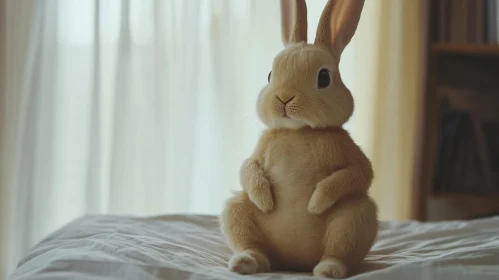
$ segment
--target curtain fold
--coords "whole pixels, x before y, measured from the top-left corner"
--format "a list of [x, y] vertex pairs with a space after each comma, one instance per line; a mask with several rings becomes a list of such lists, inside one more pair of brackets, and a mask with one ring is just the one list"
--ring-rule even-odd
[[[36, 3], [27, 1], [14, 1], [0, 0], [0, 7], [0, 117], [0, 213], [0, 254], [2, 258], [0, 262], [0, 277], [7, 278], [8, 271], [12, 270], [21, 255], [21, 251], [27, 247], [20, 240], [28, 234], [16, 228], [21, 223], [16, 219], [26, 217], [27, 209], [19, 207], [19, 201], [21, 196], [27, 196], [28, 192], [18, 189], [14, 184], [16, 170], [20, 162], [17, 156], [17, 152], [19, 145], [20, 123], [24, 120], [21, 116], [21, 112], [27, 104], [29, 99], [18, 94], [25, 88], [23, 79], [27, 73], [27, 69], [33, 69], [34, 54], [38, 44], [29, 44], [30, 36], [34, 36], [32, 27], [40, 18], [36, 11]], [[27, 83], [33, 83], [30, 79]], [[25, 201], [30, 198], [25, 197]]]
[[[7, 96], [7, 27], [6, 22], [7, 6], [5, 0], [0, 0], [0, 211], [2, 211], [0, 218], [0, 232], [0, 255], [7, 256], [9, 251], [10, 230], [9, 229], [12, 223], [11, 219], [12, 205], [11, 199], [12, 193], [8, 183], [9, 179], [8, 175], [12, 169], [6, 161], [10, 160], [13, 156], [8, 151], [12, 145], [12, 139], [11, 135], [12, 125], [8, 125]], [[7, 268], [11, 264], [7, 261], [0, 261], [0, 277], [6, 277]]]
[[374, 112], [371, 125], [373, 129], [372, 134], [372, 158], [376, 171], [373, 187], [373, 196], [380, 206], [380, 216], [384, 219], [406, 220], [414, 217], [412, 206], [414, 166], [418, 114], [422, 111], [418, 107], [421, 94], [421, 69], [423, 60], [422, 43], [422, 1], [378, 1], [379, 20], [377, 41], [373, 44], [378, 45], [375, 76], [372, 89]]
[[[91, 213], [152, 215], [170, 213], [195, 213], [218, 214], [231, 191], [239, 188], [239, 165], [250, 155], [263, 127], [256, 116], [255, 107], [257, 95], [266, 82], [273, 58], [282, 48], [280, 36], [279, 1], [257, 0], [120, 0], [52, 0], [25, 1], [0, 0], [0, 68], [1, 101], [0, 124], [0, 206], [1, 216], [0, 254], [8, 257], [0, 261], [0, 277], [11, 271], [26, 251], [47, 234], [78, 216]], [[357, 109], [346, 127], [373, 161], [376, 177], [371, 193], [379, 204], [381, 219], [408, 219], [410, 192], [419, 72], [420, 1], [367, 1], [358, 32], [344, 53], [340, 66], [343, 79], [354, 95]], [[309, 40], [313, 42], [318, 19], [327, 0], [307, 1], [309, 16]]]

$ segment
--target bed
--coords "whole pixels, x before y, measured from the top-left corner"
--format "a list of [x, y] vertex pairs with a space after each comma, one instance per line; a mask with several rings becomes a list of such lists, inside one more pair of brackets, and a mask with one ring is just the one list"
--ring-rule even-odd
[[[72, 279], [92, 279], [103, 280], [120, 279], [147, 280], [170, 279], [318, 279], [307, 273], [277, 272], [244, 276], [232, 273], [225, 268], [231, 253], [219, 231], [216, 217], [203, 215], [169, 215], [149, 217], [106, 216], [85, 216], [70, 223], [50, 235], [32, 249], [19, 263], [17, 268], [9, 279], [13, 280]], [[385, 280], [446, 279], [499, 279], [499, 216], [468, 221], [459, 221], [424, 223], [414, 222], [382, 222], [378, 238], [374, 246], [359, 270], [348, 279], [365, 280], [381, 279]]]

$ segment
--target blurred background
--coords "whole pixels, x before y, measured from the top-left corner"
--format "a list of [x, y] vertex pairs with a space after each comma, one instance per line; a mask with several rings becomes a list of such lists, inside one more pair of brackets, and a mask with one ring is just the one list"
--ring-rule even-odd
[[[0, 255], [0, 274], [13, 268], [21, 257], [44, 236], [77, 217], [90, 214], [149, 215], [179, 213], [218, 214], [232, 190], [240, 189], [238, 176], [241, 163], [250, 155], [263, 127], [254, 111], [257, 95], [266, 82], [274, 56], [283, 48], [280, 37], [279, 0], [0, 0]], [[373, 162], [376, 177], [370, 192], [377, 202], [381, 220], [430, 220], [464, 218], [498, 211], [499, 201], [491, 190], [497, 189], [497, 152], [490, 143], [499, 143], [496, 126], [481, 126], [481, 119], [496, 120], [499, 67], [497, 0], [379, 0], [367, 0], [357, 32], [339, 64], [343, 79], [356, 99], [355, 114], [345, 126]], [[318, 20], [326, 0], [308, 1], [309, 41], [313, 41]], [[457, 135], [473, 135], [466, 147], [457, 145]], [[480, 170], [467, 177], [461, 177], [472, 166]], [[466, 163], [457, 169], [451, 166], [459, 158]], [[449, 155], [448, 150], [469, 152]], [[467, 187], [451, 188], [464, 182]], [[453, 134], [457, 127], [468, 127]], [[488, 193], [477, 186], [487, 186]]]

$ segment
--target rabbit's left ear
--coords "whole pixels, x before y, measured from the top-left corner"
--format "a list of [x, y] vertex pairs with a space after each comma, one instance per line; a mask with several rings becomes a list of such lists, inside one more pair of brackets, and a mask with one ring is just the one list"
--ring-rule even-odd
[[316, 35], [315, 44], [323, 44], [329, 47], [339, 57], [344, 49], [348, 44], [350, 42], [356, 31], [364, 4], [364, 0], [328, 0], [328, 1], [320, 19]]
[[307, 9], [306, 5], [305, 0], [280, 0], [281, 14], [281, 25], [282, 41], [285, 46], [291, 43], [303, 42], [307, 42]]

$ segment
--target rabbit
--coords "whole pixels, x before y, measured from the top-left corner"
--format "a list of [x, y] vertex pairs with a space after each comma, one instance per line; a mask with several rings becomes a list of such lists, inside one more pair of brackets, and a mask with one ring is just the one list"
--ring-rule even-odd
[[378, 228], [378, 207], [368, 192], [374, 176], [371, 162], [342, 126], [348, 121], [354, 110], [353, 96], [342, 81], [339, 71], [340, 55], [355, 33], [365, 0], [328, 0], [321, 16], [314, 44], [307, 44], [307, 8], [304, 0], [295, 0], [293, 4], [286, 0], [281, 0], [282, 39], [285, 47], [274, 59], [268, 81], [259, 94], [257, 102], [258, 117], [266, 127], [259, 139], [254, 152], [242, 165], [240, 172], [241, 191], [237, 191], [226, 202], [220, 216], [220, 229], [233, 253], [228, 263], [228, 270], [242, 274], [261, 273], [280, 270], [312, 273], [316, 276], [335, 278], [345, 278], [363, 261], [376, 239]]

